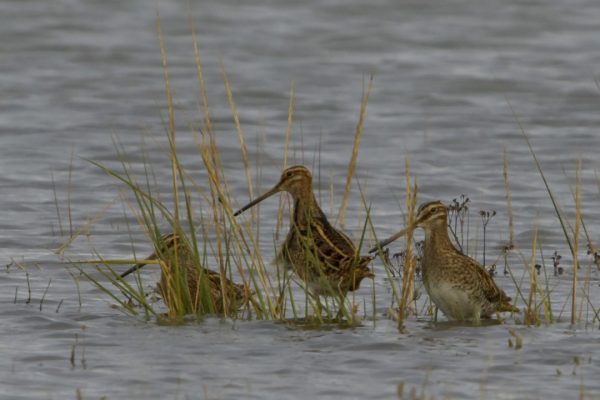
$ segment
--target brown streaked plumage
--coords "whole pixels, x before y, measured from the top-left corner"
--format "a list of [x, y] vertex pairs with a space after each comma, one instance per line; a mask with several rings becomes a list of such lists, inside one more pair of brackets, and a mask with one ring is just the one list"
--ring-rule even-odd
[[[167, 289], [170, 281], [172, 286], [176, 280], [172, 277], [175, 272], [173, 264], [177, 259], [177, 265], [184, 267], [186, 272], [185, 281], [188, 286], [190, 299], [194, 304], [193, 309], [197, 310], [204, 295], [201, 290], [208, 289], [208, 295], [213, 306], [214, 310], [204, 310], [202, 311], [229, 315], [248, 303], [251, 295], [250, 291], [246, 289], [244, 285], [233, 282], [219, 273], [206, 268], [199, 268], [188, 243], [180, 236], [173, 232], [162, 236], [159, 241], [159, 245], [156, 249], [146, 260], [159, 260], [161, 264], [161, 278], [157, 286], [157, 290], [167, 304], [172, 297]], [[143, 262], [135, 265], [119, 276], [123, 278], [148, 264]], [[177, 248], [177, 254], [174, 253]]]
[[334, 228], [328, 221], [318, 204], [312, 190], [312, 177], [309, 170], [303, 166], [292, 166], [283, 171], [279, 182], [273, 188], [240, 209], [234, 215], [238, 215], [244, 211], [276, 193], [283, 191], [290, 193], [294, 201], [294, 206], [292, 222], [279, 257], [289, 263], [300, 279], [307, 283], [312, 292], [316, 295], [340, 295], [344, 297], [348, 291], [353, 291], [359, 288], [361, 281], [365, 278], [374, 278], [373, 274], [367, 266], [373, 258], [369, 256], [361, 256], [352, 241], [343, 233]]
[[482, 318], [488, 318], [496, 312], [519, 312], [518, 308], [509, 303], [511, 298], [507, 296], [503, 290], [499, 288], [484, 268], [476, 261], [465, 255], [454, 247], [448, 235], [448, 208], [438, 200], [420, 205], [415, 221], [414, 226], [406, 228], [380, 243], [369, 252], [373, 252], [395, 240], [409, 231], [419, 227], [425, 230], [425, 242], [422, 263], [422, 274], [424, 285], [432, 301], [448, 318], [460, 321], [472, 321], [477, 322]]

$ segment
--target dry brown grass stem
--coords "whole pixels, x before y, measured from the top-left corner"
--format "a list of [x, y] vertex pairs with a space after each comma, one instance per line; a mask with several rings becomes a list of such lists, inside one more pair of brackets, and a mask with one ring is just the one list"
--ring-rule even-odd
[[575, 324], [576, 320], [577, 304], [576, 305], [577, 283], [577, 276], [579, 268], [578, 254], [581, 212], [581, 170], [582, 166], [581, 159], [578, 159], [576, 169], [575, 205], [575, 209], [576, 213], [575, 218], [574, 239], [573, 244], [573, 272], [572, 291], [571, 324]]
[[358, 122], [356, 128], [351, 158], [348, 167], [344, 192], [341, 205], [337, 219], [337, 223], [341, 226], [345, 226], [345, 217], [348, 200], [351, 187], [352, 178], [355, 172], [360, 142], [362, 136], [365, 116], [373, 81], [373, 75], [371, 75], [366, 90], [363, 94]]
[[[198, 77], [199, 89], [204, 109], [204, 121], [205, 127], [207, 131], [212, 132], [212, 126], [209, 107], [208, 98], [206, 90], [206, 85], [203, 72], [201, 54], [197, 39], [195, 23], [190, 11], [189, 17], [192, 39], [194, 48], [194, 52], [196, 68]], [[212, 145], [214, 146], [214, 142]]]
[[[589, 247], [589, 250], [593, 253], [598, 250], [595, 245], [585, 223], [585, 218], [582, 211], [580, 211], [579, 221]], [[569, 185], [569, 188], [574, 201], [576, 196], [575, 190], [573, 189], [572, 185]], [[574, 232], [572, 225], [567, 221], [570, 230]], [[563, 167], [563, 173], [567, 176], [567, 174]]]
[[[292, 81], [290, 85], [290, 91], [288, 107], [287, 124], [284, 141], [284, 146], [283, 163], [282, 170], [288, 167], [289, 148], [293, 129], [293, 116], [295, 108], [295, 81]], [[275, 232], [275, 239], [278, 240], [283, 220], [283, 202], [285, 198], [284, 196], [279, 196], [278, 211], [277, 216], [277, 220]]]
[[240, 146], [244, 168], [244, 171], [247, 183], [249, 196], [250, 200], [254, 198], [253, 193], [253, 187], [251, 173], [247, 148], [244, 137], [239, 118], [239, 116], [228, 76], [223, 61], [220, 59], [220, 66], [223, 79], [224, 82], [228, 100], [234, 121], [238, 138], [240, 142]]
[[293, 116], [295, 108], [295, 81], [292, 81], [290, 87], [290, 92], [288, 108], [287, 125], [285, 136], [284, 149], [284, 154], [283, 169], [287, 168], [288, 164], [289, 144], [290, 144], [293, 125]]
[[[210, 151], [204, 152], [203, 146], [198, 139], [198, 136], [195, 137], [197, 145], [203, 155], [203, 161], [214, 175], [214, 182], [220, 182], [220, 177], [221, 161], [214, 134], [210, 115], [210, 111], [204, 75], [203, 71], [201, 54], [196, 35], [196, 30], [194, 22], [190, 11], [189, 17], [195, 56], [195, 60], [200, 92], [204, 109], [204, 128], [202, 137], [208, 140]], [[212, 185], [211, 187], [212, 205], [214, 210], [218, 203]]]
[[507, 205], [508, 222], [509, 234], [509, 245], [514, 245], [514, 225], [513, 221], [512, 200], [512, 196], [509, 181], [509, 164], [507, 155], [506, 148], [504, 148], [503, 161], [503, 177], [504, 181], [505, 193]]
[[55, 177], [54, 179], [54, 174], [51, 170], [50, 177], [51, 175], [51, 180], [53, 192], [53, 199], [56, 211], [59, 231], [60, 236], [64, 236], [64, 232], [62, 224], [62, 218], [59, 204], [57, 191]]
[[[412, 253], [413, 231], [411, 228], [406, 235], [406, 251], [404, 270], [402, 277], [402, 292], [398, 316], [398, 330], [403, 331], [404, 327], [403, 322], [406, 314], [414, 297], [414, 275], [416, 267], [416, 261]], [[416, 179], [414, 185], [411, 183], [410, 168], [410, 160], [407, 158], [405, 162], [406, 199], [407, 219], [407, 226], [412, 227], [414, 224], [415, 211], [417, 199], [417, 186]]]
[[[168, 115], [168, 134], [171, 152], [169, 152], [171, 160], [172, 184], [174, 207], [174, 220], [178, 222], [179, 220], [179, 203], [178, 180], [178, 163], [176, 157], [177, 152], [176, 145], [176, 141], [175, 120], [173, 100], [169, 74], [167, 55], [161, 25], [159, 14], [157, 12], [156, 28], [159, 41], [160, 50], [163, 72], [163, 76], [165, 83], [165, 91], [167, 103]], [[175, 252], [175, 262], [177, 265], [177, 252]], [[175, 247], [177, 247], [177, 243], [175, 243]]]
[[530, 288], [526, 311], [524, 316], [525, 324], [534, 325], [539, 325], [539, 320], [537, 302], [537, 292], [538, 288], [537, 281], [537, 272], [535, 268], [536, 262], [537, 241], [538, 235], [537, 225], [534, 229], [532, 248], [532, 252], [528, 270], [530, 281]]
[[201, 53], [197, 39], [195, 23], [190, 11], [189, 17], [193, 42], [196, 68], [200, 93], [204, 110], [204, 119], [203, 117], [204, 130], [208, 139], [212, 156], [206, 161], [210, 162], [212, 168], [218, 175], [220, 167], [220, 160], [211, 120], [210, 111], [204, 75], [203, 71]]
[[157, 13], [156, 26], [157, 34], [159, 41], [160, 50], [162, 66], [163, 70], [163, 77], [165, 81], [165, 92], [167, 100], [168, 114], [169, 117], [168, 132], [173, 142], [175, 138], [175, 125], [173, 105], [173, 100], [168, 70], [168, 66], [166, 50], [165, 46], [164, 39], [161, 27], [160, 17]]
[[72, 147], [71, 152], [68, 175], [67, 192], [67, 213], [69, 225], [69, 235], [73, 237], [73, 227], [72, 210], [71, 206], [72, 196], [72, 178], [73, 168], [74, 150]]
[[211, 204], [213, 212], [212, 212], [215, 231], [216, 245], [216, 249], [214, 253], [218, 261], [221, 278], [221, 287], [223, 295], [224, 293], [224, 277], [226, 273], [226, 260], [224, 259], [225, 251], [223, 240], [224, 238], [223, 224], [224, 220], [224, 208], [229, 207], [228, 202], [225, 201], [226, 197], [219, 177], [218, 170], [215, 166], [215, 155], [212, 151], [212, 147], [201, 146], [199, 149], [206, 169], [210, 184], [210, 189], [212, 200]]

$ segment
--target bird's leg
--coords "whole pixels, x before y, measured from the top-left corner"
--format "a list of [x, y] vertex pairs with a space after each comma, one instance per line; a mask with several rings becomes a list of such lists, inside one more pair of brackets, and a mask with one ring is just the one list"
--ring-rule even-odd
[[481, 311], [478, 311], [474, 313], [474, 317], [472, 321], [473, 322], [473, 326], [480, 326], [481, 324]]
[[343, 307], [343, 306], [340, 305], [339, 309], [338, 307], [338, 311], [335, 317], [335, 322], [337, 322], [339, 323], [343, 321], [343, 318], [345, 314]]
[[335, 320], [338, 322], [342, 322], [343, 318], [347, 313], [345, 307], [345, 301], [346, 297], [345, 293], [341, 293], [339, 298], [339, 302], [338, 311], [336, 315]]
[[323, 309], [320, 298], [320, 294], [318, 293], [316, 293], [314, 294], [316, 302], [315, 306], [316, 306], [315, 311], [315, 315], [320, 321], [322, 318], [322, 309]]

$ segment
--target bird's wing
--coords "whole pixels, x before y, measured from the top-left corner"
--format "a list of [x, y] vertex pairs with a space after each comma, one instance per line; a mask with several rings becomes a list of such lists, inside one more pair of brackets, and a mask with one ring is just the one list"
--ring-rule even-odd
[[483, 294], [487, 300], [493, 303], [499, 303], [508, 302], [512, 299], [507, 296], [503, 290], [499, 288], [486, 269], [474, 260], [470, 259], [469, 258], [471, 267], [476, 273]]

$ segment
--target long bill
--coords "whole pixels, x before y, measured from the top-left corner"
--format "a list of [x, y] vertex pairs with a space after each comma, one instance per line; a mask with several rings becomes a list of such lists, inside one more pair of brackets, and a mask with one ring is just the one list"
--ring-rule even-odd
[[397, 233], [384, 240], [381, 241], [375, 246], [369, 250], [369, 253], [373, 253], [386, 246], [392, 242], [405, 235], [411, 231], [415, 229], [415, 227], [410, 227], [410, 226], [403, 229]]
[[156, 253], [157, 252], [155, 252], [146, 259], [141, 261], [146, 261], [134, 265], [126, 271], [120, 274], [120, 278], [124, 278], [134, 272], [138, 270], [151, 263], [158, 264], [158, 257]]
[[124, 278], [130, 274], [138, 270], [147, 265], [148, 264], [143, 263], [141, 264], [136, 264], [130, 268], [126, 271], [120, 274], [120, 278]]
[[279, 184], [277, 184], [277, 185], [267, 192], [252, 201], [241, 208], [232, 215], [237, 216], [260, 202], [277, 193], [280, 192]]

